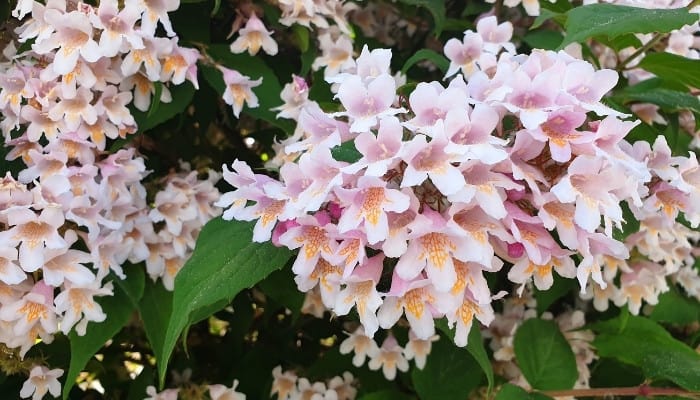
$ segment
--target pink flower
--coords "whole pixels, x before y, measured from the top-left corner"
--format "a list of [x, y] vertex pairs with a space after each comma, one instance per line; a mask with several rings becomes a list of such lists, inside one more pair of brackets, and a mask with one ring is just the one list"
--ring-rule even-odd
[[[279, 238], [280, 243], [291, 249], [301, 248], [292, 268], [293, 272], [306, 278], [310, 276], [321, 258], [328, 260], [332, 260], [337, 248], [337, 244], [333, 238], [335, 233], [330, 224], [323, 226], [319, 226], [319, 221], [314, 216], [297, 217], [298, 226], [291, 227], [283, 234]], [[342, 269], [339, 274], [342, 275]]]
[[576, 131], [577, 127], [581, 126], [586, 119], [585, 113], [579, 112], [573, 112], [565, 110], [556, 110], [548, 115], [547, 120], [535, 129], [522, 131], [518, 134], [528, 134], [538, 141], [548, 143], [551, 156], [553, 160], [561, 163], [565, 163], [571, 159], [573, 144], [575, 149], [578, 145], [591, 143], [595, 138], [594, 134], [587, 132], [582, 132]]
[[392, 277], [391, 287], [378, 311], [378, 318], [380, 326], [385, 329], [391, 328], [399, 319], [404, 314], [416, 336], [421, 339], [427, 339], [435, 334], [434, 315], [439, 315], [444, 305], [445, 294], [437, 291], [430, 280], [420, 277], [414, 280], [405, 280], [400, 277], [395, 270]]
[[451, 61], [447, 72], [445, 76], [448, 77], [460, 71], [468, 78], [477, 70], [477, 63], [481, 55], [483, 47], [483, 41], [482, 36], [470, 30], [465, 32], [462, 42], [454, 38], [448, 40], [444, 47], [445, 56]]
[[46, 54], [57, 48], [58, 50], [52, 63], [52, 67], [55, 72], [61, 74], [66, 74], [74, 69], [81, 55], [87, 62], [96, 62], [102, 55], [99, 46], [93, 39], [93, 26], [86, 15], [78, 11], [64, 13], [54, 9], [47, 9], [44, 13], [45, 21], [54, 27], [55, 33], [44, 40], [35, 42], [32, 48], [39, 54]]
[[347, 110], [336, 115], [346, 115], [350, 117], [350, 132], [362, 132], [367, 131], [376, 125], [379, 119], [385, 116], [389, 116], [404, 112], [404, 109], [391, 107], [395, 97], [396, 85], [393, 76], [386, 74], [378, 76], [368, 83], [364, 83], [361, 77], [356, 75], [352, 75], [343, 80], [339, 88], [336, 96]]
[[439, 120], [444, 120], [449, 110], [462, 111], [468, 109], [468, 98], [463, 87], [465, 82], [460, 78], [456, 78], [451, 81], [449, 88], [445, 88], [439, 83], [434, 81], [429, 83], [421, 82], [416, 87], [411, 93], [409, 97], [409, 102], [415, 117], [408, 121], [406, 125], [413, 130], [433, 126]]
[[386, 211], [402, 212], [409, 208], [409, 197], [395, 189], [386, 188], [386, 182], [378, 178], [372, 177], [359, 177], [356, 188], [350, 189], [339, 188], [334, 191], [341, 201], [347, 205], [338, 223], [339, 234], [357, 228], [362, 222], [369, 244], [375, 244], [387, 238], [389, 228]]
[[377, 353], [372, 355], [368, 366], [371, 370], [377, 370], [381, 368], [384, 375], [387, 380], [395, 380], [397, 369], [404, 372], [408, 371], [409, 365], [403, 354], [403, 350], [398, 344], [392, 334], [389, 334], [382, 344]]
[[44, 252], [45, 248], [54, 249], [60, 249], [68, 246], [57, 230], [64, 224], [64, 215], [61, 209], [55, 206], [46, 206], [38, 217], [32, 210], [25, 207], [16, 206], [3, 211], [7, 218], [8, 222], [12, 227], [6, 231], [0, 232], [0, 243], [12, 246], [19, 244], [19, 257], [20, 265], [26, 272], [34, 272], [44, 264]]
[[515, 53], [515, 46], [510, 42], [513, 32], [513, 24], [507, 21], [499, 25], [496, 16], [488, 16], [478, 20], [476, 27], [476, 31], [483, 38], [483, 50], [497, 55], [501, 48], [505, 49], [508, 53]]
[[50, 370], [46, 367], [37, 365], [32, 368], [30, 372], [29, 377], [24, 383], [19, 394], [21, 398], [28, 398], [31, 396], [33, 400], [39, 400], [43, 398], [48, 391], [53, 397], [59, 397], [61, 392], [61, 385], [58, 379], [63, 375], [64, 371], [61, 369], [54, 369]]
[[394, 271], [403, 279], [408, 280], [416, 278], [424, 271], [437, 290], [443, 292], [450, 290], [456, 281], [457, 277], [453, 262], [453, 257], [464, 262], [471, 258], [471, 249], [468, 240], [464, 238], [463, 231], [451, 225], [437, 212], [425, 206], [423, 213], [416, 216], [414, 220], [410, 225], [409, 244], [406, 252], [400, 256]]
[[448, 144], [448, 140], [438, 127], [435, 132], [431, 141], [427, 142], [426, 136], [421, 134], [416, 135], [412, 140], [404, 145], [403, 159], [407, 164], [401, 184], [401, 188], [421, 185], [428, 177], [443, 195], [449, 195], [459, 192], [464, 186], [466, 182], [460, 170], [452, 164], [460, 161], [460, 157], [446, 153], [445, 148]]
[[574, 219], [577, 225], [589, 232], [594, 232], [596, 228], [600, 226], [600, 219], [601, 215], [618, 223], [622, 222], [622, 211], [619, 205], [620, 199], [615, 195], [615, 191], [625, 185], [625, 176], [620, 171], [607, 165], [603, 159], [583, 155], [577, 157], [569, 166], [567, 175], [562, 178], [556, 185], [551, 188], [551, 192], [563, 203], [576, 203], [576, 207]]
[[368, 176], [379, 177], [383, 176], [388, 170], [398, 163], [400, 152], [403, 146], [403, 128], [397, 118], [393, 117], [389, 117], [380, 119], [378, 132], [376, 135], [371, 132], [362, 132], [356, 137], [354, 141], [356, 148], [363, 156], [354, 163], [342, 168], [342, 171], [353, 174], [365, 168], [364, 175]]
[[383, 301], [376, 289], [376, 286], [379, 281], [383, 268], [384, 255], [379, 254], [367, 260], [353, 271], [352, 275], [344, 279], [345, 286], [338, 294], [332, 309], [338, 315], [347, 315], [352, 307], [355, 306], [362, 325], [366, 333], [369, 337], [373, 336], [379, 327], [379, 323], [376, 314], [378, 308], [382, 305]]
[[119, 12], [117, 0], [106, 0], [100, 2], [96, 13], [90, 16], [92, 21], [96, 28], [102, 29], [99, 42], [100, 49], [104, 57], [112, 57], [118, 54], [121, 50], [124, 43], [126, 43], [133, 48], [140, 49], [144, 47], [143, 40], [134, 29], [134, 25], [140, 16], [138, 10], [132, 7], [125, 7]]
[[151, 36], [155, 34], [157, 23], [160, 21], [169, 37], [176, 36], [172, 28], [171, 22], [167, 13], [171, 11], [175, 11], [180, 5], [180, 0], [126, 0], [124, 6], [125, 9], [137, 10], [141, 16], [141, 30], [147, 35]]
[[601, 104], [600, 101], [604, 94], [608, 92], [617, 84], [618, 78], [617, 71], [606, 69], [595, 71], [593, 67], [590, 63], [583, 61], [575, 61], [567, 65], [562, 78], [562, 87], [565, 92], [561, 95], [568, 102], [581, 107], [587, 111], [593, 111], [600, 115], [608, 115], [615, 112], [611, 109]]
[[254, 108], [258, 107], [258, 99], [251, 89], [258, 86], [262, 83], [262, 78], [252, 81], [249, 77], [245, 76], [234, 70], [219, 66], [223, 74], [223, 79], [226, 87], [223, 96], [224, 101], [228, 104], [233, 106], [233, 113], [238, 118], [244, 104], [247, 103], [249, 108]]
[[240, 36], [229, 46], [232, 53], [241, 53], [247, 50], [251, 56], [256, 55], [261, 47], [268, 54], [272, 56], [278, 53], [278, 45], [271, 36], [272, 32], [267, 30], [263, 23], [253, 11], [250, 16], [244, 28], [239, 31]]

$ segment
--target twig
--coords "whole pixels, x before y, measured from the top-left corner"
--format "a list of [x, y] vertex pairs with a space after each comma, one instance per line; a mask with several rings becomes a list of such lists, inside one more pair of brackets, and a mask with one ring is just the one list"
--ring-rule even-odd
[[625, 66], [631, 62], [640, 55], [651, 48], [660, 40], [664, 37], [664, 33], [656, 33], [654, 37], [649, 41], [641, 47], [620, 63], [617, 67], [618, 70], [622, 70]]
[[645, 397], [656, 396], [676, 396], [695, 397], [700, 396], [700, 392], [693, 392], [678, 388], [670, 388], [654, 387], [643, 384], [635, 387], [620, 387], [602, 388], [580, 389], [541, 391], [541, 393], [551, 397], [599, 397], [622, 396], [641, 396]]

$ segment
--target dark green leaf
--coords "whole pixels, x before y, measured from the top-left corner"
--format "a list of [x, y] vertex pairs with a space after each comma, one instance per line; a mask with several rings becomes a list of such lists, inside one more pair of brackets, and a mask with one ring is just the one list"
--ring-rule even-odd
[[609, 358], [602, 358], [595, 363], [591, 371], [590, 387], [615, 387], [636, 386], [644, 382], [644, 377], [640, 369], [634, 366]]
[[447, 337], [443, 337], [432, 344], [431, 352], [428, 357], [427, 362], [423, 370], [412, 368], [411, 376], [416, 392], [421, 399], [431, 400], [454, 399], [463, 399], [468, 398], [471, 391], [479, 386], [483, 375], [474, 372], [479, 371], [479, 366], [475, 359], [464, 349], [458, 348]]
[[619, 52], [621, 50], [630, 47], [637, 48], [643, 45], [639, 39], [633, 34], [623, 34], [625, 35], [618, 36], [611, 39], [605, 35], [597, 36], [594, 39], [599, 42], [612, 49]]
[[625, 363], [640, 367], [648, 379], [667, 379], [688, 390], [700, 390], [700, 355], [688, 346], [672, 337], [665, 329], [650, 319], [625, 314], [617, 318], [593, 324], [590, 328], [598, 333], [593, 343], [599, 356], [617, 359]]
[[445, 74], [449, 66], [449, 60], [441, 54], [429, 49], [421, 49], [412, 55], [405, 63], [401, 70], [403, 74], [406, 74], [409, 69], [418, 62], [426, 60], [430, 61]]
[[700, 100], [695, 96], [683, 89], [679, 90], [663, 87], [664, 83], [658, 79], [650, 79], [626, 88], [619, 93], [615, 97], [624, 103], [635, 102], [642, 102], [656, 104], [665, 111], [674, 112], [681, 110], [690, 110], [696, 112], [700, 112]]
[[514, 350], [518, 364], [527, 380], [533, 388], [541, 390], [562, 390], [572, 388], [578, 377], [575, 357], [570, 346], [557, 326], [555, 322], [532, 318], [525, 321], [517, 330], [514, 340]]
[[307, 51], [309, 47], [309, 30], [305, 27], [298, 24], [292, 25], [292, 30], [295, 36], [297, 44], [301, 52], [303, 53]]
[[523, 41], [529, 46], [534, 49], [536, 48], [539, 49], [552, 50], [557, 49], [563, 38], [562, 34], [560, 32], [549, 30], [542, 30], [532, 31], [527, 34], [523, 37]]
[[173, 298], [172, 313], [169, 318], [162, 348], [154, 350], [158, 356], [159, 381], [163, 384], [168, 361], [180, 334], [195, 320], [203, 317], [202, 311], [212, 312], [210, 306], [231, 301], [235, 295], [243, 289], [251, 287], [266, 277], [269, 273], [282, 267], [291, 256], [291, 252], [285, 248], [278, 248], [269, 243], [252, 243], [253, 223], [226, 221], [218, 217], [206, 224], [199, 235], [194, 253], [176, 277]]
[[536, 17], [531, 26], [530, 29], [536, 29], [543, 25], [548, 20], [552, 19], [561, 25], [563, 25], [566, 23], [567, 15], [544, 8], [540, 10], [540, 15]]
[[[471, 328], [468, 338], [468, 342], [466, 348], [467, 350], [479, 365], [487, 378], [488, 384], [488, 390], [492, 391], [495, 381], [493, 369], [490, 359], [486, 351], [481, 333], [481, 329], [478, 323], [474, 323]], [[454, 329], [449, 329], [447, 322], [444, 318], [437, 321], [436, 324], [437, 328], [445, 334], [450, 340], [454, 341]]]
[[427, 9], [432, 15], [434, 20], [434, 32], [435, 36], [439, 36], [442, 31], [446, 16], [446, 11], [445, 4], [444, 0], [400, 0], [400, 2], [410, 5], [423, 7]]
[[155, 89], [151, 100], [151, 104], [147, 112], [146, 118], [151, 119], [154, 114], [158, 111], [158, 108], [161, 102], [161, 98], [163, 89], [163, 83], [159, 82], [153, 82]]
[[687, 297], [683, 295], [674, 287], [669, 291], [659, 296], [659, 302], [654, 308], [650, 316], [651, 319], [658, 322], [665, 322], [674, 324], [685, 325], [700, 321], [700, 303], [696, 299]]
[[639, 67], [653, 73], [662, 79], [697, 88], [700, 87], [700, 60], [695, 60], [669, 53], [663, 52], [647, 54], [640, 62]]
[[560, 47], [563, 47], [574, 42], [582, 42], [594, 36], [605, 35], [612, 39], [619, 36], [631, 33], [669, 32], [697, 21], [698, 15], [690, 13], [686, 8], [670, 9], [647, 9], [607, 4], [592, 4], [574, 8], [567, 12], [567, 20], [565, 24], [566, 35]]
[[301, 291], [299, 291], [294, 280], [294, 275], [290, 268], [284, 268], [270, 274], [267, 278], [260, 282], [258, 286], [265, 294], [290, 310], [295, 319], [299, 315], [305, 296]]
[[65, 383], [63, 387], [63, 399], [67, 398], [78, 374], [82, 371], [88, 362], [105, 344], [109, 340], [123, 328], [129, 320], [140, 299], [144, 289], [145, 276], [142, 266], [132, 266], [126, 270], [128, 276], [124, 281], [117, 278], [112, 280], [114, 287], [114, 296], [97, 298], [97, 300], [108, 317], [103, 323], [88, 323], [85, 336], [79, 336], [72, 330], [68, 336], [70, 341], [71, 353], [70, 366], [65, 378]]
[[[167, 327], [168, 321], [172, 313], [172, 301], [173, 293], [164, 288], [160, 282], [155, 283], [149, 280], [146, 284], [143, 296], [139, 304], [139, 311], [146, 335], [151, 345], [151, 348], [157, 351], [163, 348], [163, 344]], [[159, 359], [161, 355], [156, 352], [156, 358]]]
[[551, 400], [551, 398], [543, 394], [536, 392], [527, 392], [522, 388], [513, 384], [507, 383], [501, 387], [501, 389], [496, 396], [494, 400]]
[[414, 399], [414, 397], [396, 390], [381, 390], [383, 391], [372, 392], [365, 395], [359, 398], [359, 400], [409, 400]]
[[168, 87], [172, 96], [172, 100], [169, 104], [152, 99], [152, 107], [155, 106], [158, 112], [151, 113], [150, 110], [148, 113], [135, 110], [131, 111], [138, 125], [138, 132], [145, 132], [176, 116], [181, 115], [190, 103], [195, 93], [195, 87], [187, 81], [180, 85]]
[[350, 140], [345, 142], [340, 145], [336, 146], [331, 149], [331, 153], [334, 159], [338, 161], [353, 163], [359, 160], [363, 155], [357, 150], [355, 146], [354, 141]]
[[577, 280], [562, 277], [557, 274], [554, 274], [554, 282], [551, 288], [547, 290], [542, 290], [536, 289], [534, 295], [537, 302], [537, 313], [540, 315], [559, 299], [572, 291], [573, 289], [578, 288]]

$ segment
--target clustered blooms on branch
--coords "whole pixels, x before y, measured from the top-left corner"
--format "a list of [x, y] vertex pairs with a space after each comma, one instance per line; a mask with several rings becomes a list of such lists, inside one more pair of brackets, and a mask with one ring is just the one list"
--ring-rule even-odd
[[[565, 278], [578, 277], [582, 292], [595, 295], [597, 307], [608, 298], [637, 312], [641, 299], [652, 303], [664, 289], [665, 277], [692, 263], [689, 251], [695, 234], [676, 220], [680, 212], [696, 228], [700, 222], [700, 168], [694, 154], [672, 157], [663, 137], [653, 143], [628, 143], [623, 138], [638, 124], [601, 103], [602, 96], [616, 85], [618, 75], [612, 70], [596, 71], [592, 65], [565, 52], [535, 51], [530, 55], [513, 54], [510, 23], [498, 24], [493, 16], [479, 21], [476, 32], [467, 31], [462, 41], [451, 39], [445, 46], [451, 74], [460, 71], [446, 87], [438, 82], [419, 83], [404, 102], [396, 94], [397, 84], [389, 69], [391, 50], [367, 50], [326, 79], [335, 84], [343, 112], [328, 113], [303, 96], [306, 87], [296, 79], [287, 89], [288, 108], [298, 111], [296, 134], [280, 145], [279, 179], [255, 173], [243, 162], [235, 160], [231, 170], [224, 166], [224, 178], [237, 189], [223, 195], [218, 205], [225, 207], [224, 219], [256, 220], [253, 241], [269, 241], [299, 251], [293, 266], [296, 284], [304, 292], [319, 287], [323, 304], [338, 315], [345, 315], [355, 306], [365, 333], [371, 338], [380, 327], [389, 329], [404, 315], [417, 339], [427, 339], [435, 335], [434, 319], [444, 317], [456, 328], [455, 343], [464, 347], [474, 317], [487, 326], [494, 320], [493, 298], [483, 274], [509, 266], [508, 279], [522, 287], [532, 281], [540, 291], [552, 287], [554, 271]], [[624, 207], [642, 222], [643, 230], [622, 242], [615, 237], [625, 221]], [[621, 273], [619, 287], [613, 279]]]
[[[17, 30], [21, 53], [11, 44], [3, 53], [6, 59], [0, 66], [0, 122], [8, 159], [22, 166], [15, 177], [8, 172], [0, 183], [0, 343], [18, 350], [22, 358], [38, 339], [50, 344], [56, 332], [85, 334], [88, 321], [102, 322], [107, 317], [95, 297], [113, 295], [111, 272], [124, 279], [123, 264], [144, 262], [151, 279], [162, 278], [164, 285], [172, 290], [174, 276], [191, 254], [200, 228], [221, 211], [211, 206], [220, 196], [214, 185], [220, 175], [210, 170], [204, 180], [185, 163], [182, 169], [145, 186], [143, 180], [148, 174], [143, 159], [134, 148], [108, 148], [108, 139], [123, 139], [137, 130], [136, 121], [127, 106], [133, 104], [137, 110], [148, 110], [153, 94], [160, 93], [161, 101], [170, 102], [169, 85], [180, 85], [187, 79], [196, 87], [197, 50], [180, 47], [167, 13], [179, 7], [178, 0], [154, 3], [138, 1], [101, 0], [98, 7], [71, 0], [49, 0], [45, 3], [20, 0], [12, 15], [25, 20]], [[30, 386], [35, 388], [34, 399], [56, 391], [51, 381], [61, 374], [33, 369], [21, 395], [30, 396]], [[170, 37], [154, 36], [159, 23]]]

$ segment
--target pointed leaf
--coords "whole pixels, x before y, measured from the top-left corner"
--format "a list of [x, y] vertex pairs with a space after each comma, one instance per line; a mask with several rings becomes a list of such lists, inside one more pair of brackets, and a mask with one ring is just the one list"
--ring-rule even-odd
[[221, 306], [231, 301], [235, 295], [244, 289], [251, 287], [266, 277], [269, 273], [282, 267], [292, 254], [288, 249], [275, 247], [270, 243], [252, 243], [253, 223], [229, 221], [218, 218], [206, 224], [199, 235], [194, 253], [176, 277], [173, 297], [172, 312], [169, 318], [162, 348], [156, 351], [162, 356], [157, 360], [160, 384], [164, 381], [167, 364], [179, 336], [190, 324], [214, 312], [213, 305]]
[[670, 32], [683, 26], [691, 24], [698, 20], [697, 14], [690, 13], [686, 8], [670, 9], [648, 9], [606, 4], [593, 4], [585, 6], [575, 7], [566, 13], [567, 17], [565, 25], [566, 35], [560, 49], [573, 42], [582, 42], [589, 38], [600, 35], [606, 35], [610, 39], [629, 33], [635, 33]]
[[428, 400], [455, 399], [468, 398], [471, 391], [479, 386], [482, 379], [482, 375], [474, 373], [478, 366], [476, 360], [467, 352], [460, 348], [455, 347], [454, 343], [444, 337], [433, 344], [424, 369], [412, 368], [411, 373], [414, 386], [419, 398]]
[[533, 318], [525, 321], [517, 330], [514, 340], [514, 349], [517, 361], [525, 377], [533, 388], [541, 390], [558, 390], [571, 389], [575, 383], [578, 377], [575, 357], [571, 348], [556, 324], [552, 321], [537, 319]]

